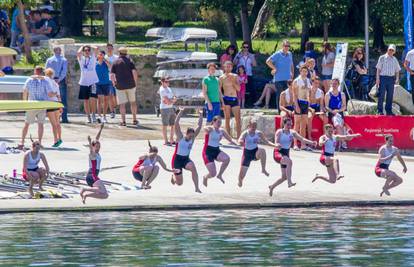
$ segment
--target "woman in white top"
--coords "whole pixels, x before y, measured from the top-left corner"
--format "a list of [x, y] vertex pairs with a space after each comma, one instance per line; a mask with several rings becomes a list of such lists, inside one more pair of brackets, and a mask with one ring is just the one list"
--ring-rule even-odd
[[361, 134], [338, 135], [334, 135], [334, 128], [331, 124], [327, 124], [324, 126], [325, 134], [320, 137], [318, 145], [322, 147], [320, 159], [320, 163], [326, 167], [328, 173], [328, 177], [322, 176], [317, 173], [315, 177], [312, 182], [312, 183], [319, 179], [320, 179], [332, 184], [345, 176], [340, 174], [339, 160], [335, 156], [335, 150], [338, 142], [347, 140], [351, 140], [355, 138], [361, 137]]
[[312, 125], [313, 119], [315, 115], [319, 117], [322, 121], [324, 125], [328, 123], [328, 119], [325, 114], [326, 111], [325, 108], [324, 100], [325, 96], [324, 91], [319, 88], [320, 86], [320, 78], [316, 75], [312, 80], [312, 86], [310, 92], [310, 102], [308, 116], [308, 122], [307, 127], [308, 137], [311, 141], [312, 139]]
[[386, 179], [385, 183], [383, 187], [383, 191], [380, 194], [381, 197], [384, 194], [390, 196], [389, 190], [399, 185], [403, 182], [402, 178], [393, 171], [388, 169], [395, 155], [403, 167], [403, 173], [407, 173], [407, 168], [398, 148], [393, 146], [394, 142], [394, 136], [388, 133], [385, 137], [385, 144], [379, 148], [379, 158], [377, 164], [375, 168], [375, 172], [377, 176]]
[[[51, 147], [59, 147], [62, 143], [62, 132], [60, 122], [61, 109], [50, 109], [48, 110], [47, 111], [47, 115], [52, 126], [52, 129], [54, 137], [54, 143]], [[61, 102], [60, 91], [58, 83], [53, 79], [54, 75], [54, 70], [50, 68], [49, 68], [45, 70], [45, 80], [49, 82], [51, 89], [52, 87], [52, 91], [48, 93], [49, 99], [49, 101], [60, 102]]]
[[[162, 126], [162, 132], [164, 140], [164, 145], [175, 145], [174, 136], [174, 127], [176, 116], [174, 105], [176, 103], [177, 99], [169, 86], [169, 81], [168, 77], [162, 77], [161, 80], [161, 85], [159, 89], [160, 101], [160, 107]], [[167, 130], [168, 126], [170, 128], [170, 132], [169, 139], [167, 137]]]
[[266, 153], [264, 149], [257, 146], [261, 141], [266, 144], [275, 147], [279, 147], [268, 140], [261, 131], [257, 130], [257, 121], [251, 118], [248, 125], [248, 129], [244, 131], [241, 135], [239, 139], [239, 143], [244, 147], [241, 165], [238, 181], [238, 186], [242, 188], [243, 180], [245, 177], [252, 161], [256, 161], [260, 160], [261, 164], [261, 171], [265, 176], [269, 176], [269, 174], [266, 170]]
[[325, 41], [323, 44], [323, 52], [321, 77], [323, 82], [323, 88], [325, 92], [325, 93], [329, 90], [332, 77], [335, 59], [335, 55], [334, 50], [330, 44], [331, 43], [329, 43]]
[[[24, 157], [23, 166], [23, 178], [29, 182], [28, 192], [33, 197], [33, 187], [36, 182], [39, 186], [39, 190], [43, 190], [42, 186], [49, 174], [49, 166], [46, 158], [44, 154], [39, 151], [41, 147], [40, 142], [32, 140], [32, 146], [31, 150], [26, 153]], [[44, 168], [39, 166], [40, 161], [42, 161]]]
[[172, 174], [171, 183], [180, 186], [183, 184], [183, 176], [182, 171], [183, 169], [187, 170], [191, 172], [193, 181], [195, 188], [195, 192], [201, 193], [198, 183], [198, 174], [195, 163], [190, 159], [190, 153], [192, 149], [193, 144], [196, 138], [200, 132], [202, 128], [203, 118], [203, 110], [198, 110], [199, 115], [198, 124], [196, 129], [188, 127], [185, 134], [182, 133], [180, 125], [180, 119], [184, 112], [184, 108], [180, 108], [180, 111], [175, 121], [175, 129], [177, 140], [176, 146], [172, 160], [172, 168], [178, 171]]

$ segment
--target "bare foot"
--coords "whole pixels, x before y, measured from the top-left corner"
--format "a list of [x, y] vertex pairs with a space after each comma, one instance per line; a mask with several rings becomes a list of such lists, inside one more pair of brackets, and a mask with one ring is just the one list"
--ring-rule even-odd
[[219, 179], [224, 185], [225, 183], [225, 182], [223, 178], [224, 177], [218, 176], [217, 175], [217, 179]]
[[274, 188], [273, 186], [269, 186], [269, 196], [272, 197], [273, 196], [273, 192]]
[[151, 188], [151, 186], [150, 185], [146, 185], [142, 188], [146, 190], [152, 189]]
[[269, 175], [269, 173], [264, 169], [263, 168], [262, 172], [264, 175], [268, 177]]
[[239, 178], [238, 181], [238, 186], [241, 188], [243, 184], [243, 180]]
[[200, 189], [197, 188], [195, 191], [197, 193], [202, 193]]
[[206, 188], [208, 185], [208, 180], [207, 176], [203, 176], [203, 184]]
[[176, 184], [176, 182], [173, 175], [171, 177], [171, 184], [174, 185]]
[[28, 191], [28, 192], [32, 198], [34, 195], [33, 189], [29, 188]]
[[297, 183], [292, 183], [288, 185], [288, 188], [294, 187], [296, 184]]
[[82, 195], [82, 203], [85, 204], [86, 204], [86, 195]]
[[83, 193], [85, 192], [84, 188], [81, 188], [80, 193], [80, 195], [83, 199]]
[[44, 190], [42, 186], [39, 186], [39, 190], [41, 191], [45, 191]]
[[341, 175], [337, 177], [337, 181], [345, 177], [343, 176], [345, 175]]
[[314, 183], [319, 177], [318, 178], [319, 174], [316, 174], [314, 180], [313, 178], [312, 183]]

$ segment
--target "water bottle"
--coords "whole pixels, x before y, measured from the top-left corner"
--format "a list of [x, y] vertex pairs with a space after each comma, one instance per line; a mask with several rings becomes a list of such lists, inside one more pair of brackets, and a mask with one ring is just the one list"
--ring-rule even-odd
[[17, 178], [17, 170], [15, 169], [13, 169], [13, 178]]

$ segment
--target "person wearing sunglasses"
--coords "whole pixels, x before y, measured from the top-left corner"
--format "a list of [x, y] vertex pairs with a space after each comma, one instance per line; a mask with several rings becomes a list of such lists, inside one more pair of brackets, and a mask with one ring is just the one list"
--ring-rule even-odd
[[266, 62], [267, 66], [271, 69], [271, 73], [273, 76], [273, 82], [275, 83], [276, 93], [276, 107], [279, 111], [279, 102], [281, 92], [287, 88], [288, 88], [287, 81], [293, 79], [294, 71], [294, 67], [292, 54], [289, 50], [290, 48], [290, 44], [288, 40], [284, 40], [282, 44], [282, 49], [276, 52], [268, 58]]
[[253, 68], [257, 66], [257, 61], [256, 63], [255, 55], [248, 50], [250, 50], [250, 46], [248, 42], [243, 42], [242, 45], [242, 49], [235, 57], [233, 61], [233, 63], [236, 67], [237, 70], [241, 65], [245, 68], [245, 72], [247, 76], [246, 92], [249, 92], [249, 97], [245, 100], [249, 100], [247, 104], [253, 105], [257, 98], [255, 89], [253, 86], [254, 82], [253, 77]]
[[[175, 145], [174, 134], [174, 128], [176, 116], [174, 105], [176, 103], [177, 99], [173, 92], [169, 86], [169, 81], [168, 77], [161, 77], [161, 85], [159, 89], [160, 101], [160, 108], [162, 123], [162, 132], [164, 141], [164, 145]], [[167, 128], [170, 127], [170, 134], [168, 140], [167, 133]]]
[[359, 47], [354, 50], [352, 61], [348, 71], [348, 78], [352, 84], [353, 90], [356, 94], [356, 98], [361, 100], [368, 101], [368, 87], [367, 83], [368, 75], [367, 77], [368, 71], [364, 62], [364, 56], [363, 49]]

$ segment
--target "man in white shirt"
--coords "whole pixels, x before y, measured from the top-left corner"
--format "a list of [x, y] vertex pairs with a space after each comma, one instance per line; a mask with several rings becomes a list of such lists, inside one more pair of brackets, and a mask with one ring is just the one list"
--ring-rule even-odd
[[414, 48], [407, 53], [407, 54], [405, 58], [403, 66], [405, 66], [404, 67], [410, 75], [411, 90], [413, 105], [414, 103]]
[[[174, 125], [176, 116], [174, 106], [177, 100], [169, 86], [169, 81], [167, 77], [163, 77], [161, 80], [161, 85], [159, 90], [160, 98], [160, 109], [162, 121], [162, 131], [165, 145], [172, 145], [175, 143], [174, 138]], [[170, 137], [168, 142], [167, 133], [167, 128], [170, 127]]]
[[[115, 114], [117, 105], [116, 90], [112, 83], [111, 83], [109, 87], [109, 106], [111, 114], [112, 115], [110, 115], [112, 119], [115, 118]], [[114, 48], [112, 44], [108, 42], [107, 47], [107, 53], [105, 56], [105, 58], [110, 64], [112, 66], [114, 62], [118, 59], [119, 56], [114, 54]]]
[[383, 110], [383, 104], [386, 94], [386, 101], [385, 110], [387, 115], [392, 116], [394, 115], [392, 111], [392, 106], [394, 90], [394, 85], [399, 83], [399, 73], [401, 68], [397, 60], [394, 55], [396, 51], [396, 46], [392, 43], [388, 48], [387, 53], [379, 57], [378, 62], [376, 66], [377, 70], [376, 75], [376, 85], [378, 89], [379, 94], [378, 99], [378, 114], [384, 115]]
[[77, 53], [77, 57], [81, 72], [80, 80], [79, 83], [80, 87], [79, 96], [79, 100], [82, 100], [84, 104], [84, 109], [87, 116], [87, 123], [96, 123], [96, 118], [95, 114], [97, 106], [97, 97], [95, 84], [99, 81], [96, 71], [96, 56], [97, 48], [86, 45], [80, 47]]

